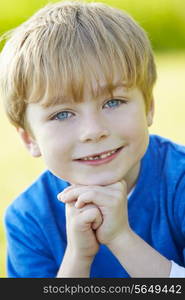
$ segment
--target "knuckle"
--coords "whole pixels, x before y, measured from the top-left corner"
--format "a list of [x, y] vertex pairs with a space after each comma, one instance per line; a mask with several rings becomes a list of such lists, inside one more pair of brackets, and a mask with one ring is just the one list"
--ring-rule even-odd
[[87, 193], [88, 197], [93, 199], [96, 195], [96, 192], [91, 190], [92, 191], [88, 191]]
[[127, 183], [124, 181], [119, 182], [121, 183], [121, 186], [124, 192], [125, 191], [127, 190]]
[[127, 185], [125, 181], [121, 180], [123, 181], [116, 182], [113, 186], [115, 191], [116, 190], [119, 190], [123, 192], [124, 191], [127, 189]]
[[85, 199], [89, 200], [93, 200], [95, 196], [95, 195], [94, 191], [88, 191], [86, 192], [85, 192], [81, 195], [80, 195], [78, 199], [81, 200], [85, 200]]

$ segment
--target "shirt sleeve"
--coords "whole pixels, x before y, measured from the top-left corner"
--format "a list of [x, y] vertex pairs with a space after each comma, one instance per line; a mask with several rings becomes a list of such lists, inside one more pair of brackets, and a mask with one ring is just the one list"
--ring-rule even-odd
[[173, 213], [174, 219], [174, 225], [176, 230], [175, 235], [175, 241], [176, 239], [179, 254], [178, 263], [174, 258], [174, 261], [172, 257], [173, 262], [172, 263], [172, 267], [170, 275], [170, 277], [185, 277], [185, 172], [183, 172], [183, 173], [176, 185], [176, 191], [174, 199]]
[[169, 277], [172, 278], [185, 278], [185, 268], [181, 266], [180, 266], [173, 261], [171, 261], [172, 265], [171, 263], [171, 271]]
[[4, 220], [5, 224], [7, 240], [7, 251], [8, 255], [7, 260], [7, 272], [8, 277], [15, 278], [39, 278], [56, 277], [57, 271], [57, 266], [54, 258], [51, 253], [48, 249], [47, 241], [42, 230], [39, 225], [30, 213], [17, 210], [12, 206], [7, 209]]

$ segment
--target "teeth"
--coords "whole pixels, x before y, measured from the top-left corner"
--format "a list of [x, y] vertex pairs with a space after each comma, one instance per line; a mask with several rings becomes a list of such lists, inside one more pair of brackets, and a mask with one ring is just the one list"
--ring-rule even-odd
[[112, 150], [114, 151], [111, 151], [107, 153], [102, 154], [102, 155], [91, 157], [86, 157], [81, 160], [83, 160], [87, 161], [88, 160], [94, 160], [103, 159], [111, 155], [116, 152], [116, 150]]

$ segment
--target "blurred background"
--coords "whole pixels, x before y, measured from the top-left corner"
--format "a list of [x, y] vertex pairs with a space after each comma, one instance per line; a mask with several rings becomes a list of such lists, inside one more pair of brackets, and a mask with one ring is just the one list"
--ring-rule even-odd
[[[154, 90], [155, 102], [155, 114], [154, 123], [150, 129], [150, 133], [155, 133], [169, 138], [181, 144], [185, 144], [185, 42], [185, 0], [124, 0], [120, 1], [114, 0], [110, 1], [106, 1], [100, 1], [125, 10], [133, 16], [147, 32], [152, 43], [158, 71], [158, 80]], [[36, 179], [37, 177], [45, 168], [44, 164], [40, 158], [32, 158], [26, 150], [20, 140], [13, 126], [9, 124], [7, 119], [4, 113], [1, 101], [0, 102], [0, 138], [1, 142], [0, 153], [0, 170], [1, 170], [0, 183], [0, 277], [6, 277], [6, 244], [3, 218], [6, 207], [12, 202], [14, 198]], [[15, 0], [4, 1], [0, 0], [0, 35], [23, 22], [37, 10], [47, 3], [57, 1], [33, 0]], [[1, 42], [0, 49], [3, 45]]]

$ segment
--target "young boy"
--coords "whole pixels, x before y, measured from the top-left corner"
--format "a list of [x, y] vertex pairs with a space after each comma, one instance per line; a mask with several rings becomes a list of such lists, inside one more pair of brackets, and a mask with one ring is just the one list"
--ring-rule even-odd
[[8, 276], [13, 277], [165, 277], [184, 277], [185, 219], [185, 148], [159, 136], [149, 136], [148, 127], [152, 124], [154, 108], [152, 92], [156, 77], [156, 72], [150, 43], [145, 33], [135, 21], [123, 12], [99, 3], [61, 2], [49, 5], [42, 9], [26, 22], [13, 31], [1, 54], [0, 65], [0, 81], [1, 93], [9, 119], [17, 128], [18, 132], [32, 156], [42, 156], [48, 168], [41, 176], [10, 205], [6, 213], [6, 221], [8, 245]]

